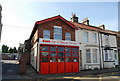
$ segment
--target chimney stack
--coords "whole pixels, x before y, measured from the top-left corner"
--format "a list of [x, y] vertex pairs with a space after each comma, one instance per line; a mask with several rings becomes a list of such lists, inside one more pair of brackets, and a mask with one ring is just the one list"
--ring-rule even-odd
[[104, 29], [105, 29], [105, 25], [100, 25], [99, 28]]
[[75, 16], [77, 15], [73, 13], [71, 19], [72, 22], [74, 22], [78, 23], [78, 17]]
[[88, 25], [89, 25], [89, 19], [88, 18], [84, 18], [82, 21], [83, 24]]

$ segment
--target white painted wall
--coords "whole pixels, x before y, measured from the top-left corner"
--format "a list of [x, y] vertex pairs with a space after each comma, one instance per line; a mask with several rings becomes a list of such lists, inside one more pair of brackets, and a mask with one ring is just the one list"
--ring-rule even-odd
[[37, 49], [37, 42], [33, 47], [33, 49], [31, 51], [31, 57], [30, 61], [32, 66], [36, 69], [37, 69], [36, 66], [36, 62], [37, 52], [38, 54]]
[[[93, 69], [98, 68], [99, 70], [100, 66], [100, 60], [99, 56], [100, 58], [99, 52], [99, 48], [98, 36], [98, 32], [96, 31], [87, 30], [83, 29], [79, 29], [75, 31], [76, 39], [76, 41], [80, 43], [79, 46], [79, 50], [81, 50], [82, 54], [81, 52], [82, 58], [81, 57], [82, 61], [82, 66], [80, 66], [80, 70], [89, 69]], [[97, 55], [98, 53], [98, 63], [93, 63], [93, 61], [90, 63], [86, 63], [86, 49], [91, 49], [89, 50], [96, 49], [98, 50], [97, 53], [98, 51]], [[89, 38], [89, 42], [87, 43], [84, 42], [84, 32], [88, 32]], [[97, 35], [97, 43], [94, 43], [93, 40], [93, 33], [96, 33]], [[91, 52], [91, 60], [93, 56], [92, 54], [92, 50]]]
[[40, 70], [40, 44], [38, 42], [37, 53], [37, 72], [41, 71]]

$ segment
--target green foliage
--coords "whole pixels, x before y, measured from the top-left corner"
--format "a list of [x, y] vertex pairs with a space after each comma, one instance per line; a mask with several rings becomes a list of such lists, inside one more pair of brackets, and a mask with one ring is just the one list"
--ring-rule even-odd
[[2, 53], [8, 53], [8, 51], [9, 47], [7, 45], [3, 45], [2, 48]]
[[16, 48], [17, 47], [11, 48], [10, 46], [10, 49], [7, 45], [3, 45], [2, 48], [2, 53], [17, 53], [18, 52]]

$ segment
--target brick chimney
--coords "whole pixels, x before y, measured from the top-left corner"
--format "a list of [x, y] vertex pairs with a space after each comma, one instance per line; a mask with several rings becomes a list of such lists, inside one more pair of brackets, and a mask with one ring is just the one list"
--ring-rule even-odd
[[77, 15], [73, 13], [71, 19], [72, 22], [74, 22], [78, 23], [78, 17], [75, 16]]
[[100, 25], [99, 28], [105, 29], [105, 25]]
[[88, 25], [89, 25], [89, 19], [88, 18], [84, 18], [82, 21], [83, 24]]

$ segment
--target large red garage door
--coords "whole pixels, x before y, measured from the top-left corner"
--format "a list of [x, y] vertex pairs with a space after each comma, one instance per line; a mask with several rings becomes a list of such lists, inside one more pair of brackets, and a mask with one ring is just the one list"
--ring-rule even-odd
[[79, 55], [78, 50], [80, 48], [76, 47], [72, 47], [60, 46], [48, 46], [43, 45], [39, 48], [41, 48], [40, 51], [40, 74], [46, 74], [61, 73], [68, 73], [75, 72], [79, 72], [79, 62], [78, 59], [79, 61], [78, 57], [79, 57], [78, 53]]

